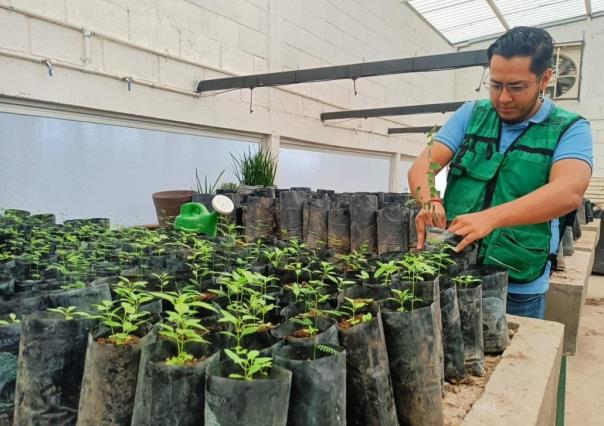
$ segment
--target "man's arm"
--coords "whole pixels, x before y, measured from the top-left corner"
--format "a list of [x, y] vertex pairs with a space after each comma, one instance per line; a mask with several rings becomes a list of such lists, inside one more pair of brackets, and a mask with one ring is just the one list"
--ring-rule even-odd
[[483, 238], [497, 228], [542, 223], [562, 216], [580, 207], [591, 176], [591, 168], [585, 161], [574, 159], [565, 159], [553, 163], [548, 184], [528, 194], [513, 201], [479, 212], [458, 216], [451, 224], [448, 230], [464, 237], [456, 249], [460, 251], [473, 242]]
[[[427, 147], [414, 162], [408, 173], [408, 179], [410, 191], [415, 198], [422, 206], [431, 199], [430, 189], [428, 181], [428, 173], [430, 169], [430, 162], [436, 163], [440, 164], [440, 168], [432, 171], [436, 174], [452, 160], [453, 153], [449, 147], [439, 141], [435, 141], [431, 148]], [[443, 205], [439, 203], [433, 203], [434, 211], [429, 211], [423, 207], [416, 217], [416, 223], [418, 239], [418, 249], [423, 248], [425, 237], [425, 227], [428, 225], [436, 226], [442, 228], [446, 227], [446, 214]]]

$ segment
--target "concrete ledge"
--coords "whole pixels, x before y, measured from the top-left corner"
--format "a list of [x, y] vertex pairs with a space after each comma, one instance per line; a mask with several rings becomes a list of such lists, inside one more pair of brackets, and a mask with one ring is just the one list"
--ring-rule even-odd
[[582, 237], [575, 241], [574, 246], [575, 244], [575, 250], [582, 251], [594, 252], [598, 242], [598, 236], [599, 232], [592, 230], [587, 230], [582, 226]]
[[565, 324], [564, 341], [564, 355], [575, 355], [577, 346], [577, 340], [582, 310], [587, 292], [588, 279], [591, 274], [594, 258], [594, 251], [583, 251], [577, 250], [573, 255], [565, 258], [565, 270], [555, 272], [551, 277], [549, 290], [546, 295], [546, 303], [545, 320], [554, 321]]
[[520, 426], [545, 425], [554, 425], [556, 416], [557, 393], [563, 344], [564, 325], [558, 323], [518, 317], [508, 315], [508, 323], [518, 325], [518, 330], [486, 386], [484, 392], [474, 405], [461, 424], [465, 426], [500, 426], [516, 425]]
[[601, 219], [594, 219], [591, 223], [587, 224], [581, 226], [582, 231], [585, 230], [585, 231], [596, 232], [597, 234], [596, 238], [596, 242], [599, 241], [600, 235], [600, 233]]

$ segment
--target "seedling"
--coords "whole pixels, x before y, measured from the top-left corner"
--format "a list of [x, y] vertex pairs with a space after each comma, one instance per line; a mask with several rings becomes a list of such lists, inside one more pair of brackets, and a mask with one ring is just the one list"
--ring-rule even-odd
[[358, 250], [354, 250], [349, 254], [341, 255], [341, 259], [344, 265], [346, 272], [358, 272], [367, 265], [368, 261], [367, 257], [369, 252], [367, 244], [363, 244]]
[[168, 274], [164, 272], [158, 274], [156, 273], [152, 273], [152, 276], [156, 278], [158, 281], [159, 288], [161, 293], [164, 293], [164, 291], [167, 286], [171, 280], [173, 278]]
[[194, 356], [186, 351], [185, 346], [190, 343], [208, 343], [202, 336], [209, 331], [201, 325], [201, 321], [193, 316], [198, 312], [193, 308], [200, 307], [215, 312], [216, 310], [209, 304], [195, 300], [199, 294], [198, 292], [166, 293], [154, 293], [152, 294], [171, 303], [174, 307], [174, 311], [166, 311], [168, 323], [160, 323], [161, 330], [159, 334], [164, 337], [175, 342], [177, 347], [177, 355], [166, 359], [166, 364], [170, 365], [181, 366], [189, 362], [194, 361]]
[[57, 313], [63, 315], [64, 319], [67, 320], [73, 320], [77, 314], [78, 315], [83, 316], [81, 312], [76, 311], [77, 307], [75, 306], [71, 306], [67, 307], [49, 308], [47, 310], [51, 312]]
[[233, 373], [229, 375], [229, 378], [249, 381], [253, 380], [255, 376], [259, 375], [264, 376], [268, 375], [268, 369], [270, 369], [272, 365], [272, 358], [268, 357], [260, 357], [260, 352], [256, 350], [249, 351], [245, 350], [237, 353], [228, 349], [224, 349], [225, 353], [241, 370], [242, 374]]
[[338, 291], [338, 293], [342, 293], [345, 289], [355, 284], [355, 282], [350, 280], [346, 280], [345, 278], [341, 277], [335, 277], [334, 281]]
[[392, 282], [392, 276], [398, 272], [399, 272], [399, 267], [395, 261], [392, 260], [387, 263], [377, 262], [378, 267], [374, 274], [375, 279], [382, 277], [382, 284], [386, 286], [390, 286]]
[[275, 270], [282, 269], [284, 265], [285, 261], [287, 257], [287, 252], [285, 249], [281, 249], [277, 247], [273, 247], [275, 248], [264, 250], [263, 254], [270, 264]]
[[21, 322], [17, 317], [15, 313], [10, 313], [9, 316], [8, 320], [0, 320], [0, 326], [5, 326], [9, 325], [18, 324]]
[[417, 187], [415, 193], [415, 201], [419, 207], [430, 212], [433, 222], [437, 220], [435, 204], [433, 200], [439, 198], [439, 193], [436, 187], [436, 173], [443, 167], [437, 162], [432, 161], [432, 149], [434, 145], [434, 137], [436, 134], [436, 127], [433, 127], [426, 135], [428, 140], [427, 145], [428, 149], [427, 153], [428, 163], [428, 168], [426, 175], [429, 192], [429, 200], [422, 200], [421, 187]]
[[421, 299], [415, 297], [413, 293], [408, 289], [404, 290], [392, 289], [392, 293], [397, 297], [392, 297], [387, 299], [395, 302], [399, 306], [396, 310], [399, 312], [406, 312], [407, 310], [405, 306], [406, 304], [411, 303], [411, 308], [413, 311], [414, 303], [417, 302], [421, 302]]
[[122, 345], [127, 343], [134, 339], [135, 333], [144, 325], [148, 324], [150, 320], [150, 313], [140, 309], [143, 304], [152, 301], [152, 296], [142, 291], [145, 287], [146, 283], [141, 281], [131, 282], [127, 278], [120, 277], [120, 285], [114, 289], [119, 298], [115, 300], [106, 300], [95, 306], [99, 314], [94, 315], [82, 313], [83, 316], [100, 320], [102, 324], [110, 328], [111, 332], [108, 338], [109, 341], [117, 345]]
[[234, 338], [236, 343], [234, 349], [236, 353], [241, 353], [245, 350], [242, 346], [242, 340], [245, 336], [253, 334], [257, 332], [259, 328], [258, 321], [256, 317], [248, 313], [242, 312], [244, 307], [239, 307], [238, 317], [227, 310], [220, 310], [222, 317], [217, 321], [221, 323], [230, 323], [232, 326], [234, 331], [223, 331], [220, 333]]
[[479, 284], [483, 281], [482, 280], [471, 275], [458, 275], [460, 276], [453, 277], [452, 280], [455, 284], [457, 286], [463, 288], [467, 288], [472, 285]]
[[342, 306], [342, 309], [347, 317], [345, 320], [348, 323], [352, 326], [371, 321], [374, 318], [370, 311], [359, 315], [359, 311], [364, 309], [368, 307], [373, 303], [373, 299], [354, 299], [346, 297], [345, 296], [345, 300], [349, 303]]

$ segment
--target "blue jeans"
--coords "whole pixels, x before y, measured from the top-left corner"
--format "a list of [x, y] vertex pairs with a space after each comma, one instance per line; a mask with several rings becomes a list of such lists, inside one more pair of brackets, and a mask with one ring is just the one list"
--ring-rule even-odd
[[507, 298], [507, 307], [506, 312], [513, 315], [540, 319], [544, 319], [545, 307], [545, 293], [537, 294], [514, 294], [508, 293]]

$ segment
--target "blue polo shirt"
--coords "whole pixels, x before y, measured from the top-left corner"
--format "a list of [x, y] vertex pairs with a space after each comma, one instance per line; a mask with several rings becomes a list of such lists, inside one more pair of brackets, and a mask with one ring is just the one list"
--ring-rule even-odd
[[[592, 135], [589, 123], [585, 120], [581, 119], [568, 129], [559, 141], [553, 156], [553, 162], [565, 159], [577, 159], [587, 162], [592, 168], [593, 162], [593, 148]], [[475, 102], [471, 101], [461, 106], [445, 124], [434, 138], [456, 153], [462, 144], [468, 127]], [[554, 103], [546, 97], [537, 113], [527, 120], [519, 123], [511, 124], [502, 123], [502, 129], [500, 153], [505, 153], [512, 143], [528, 125], [529, 122], [540, 123], [546, 119], [554, 107]], [[508, 288], [508, 293], [521, 294], [540, 294], [546, 292], [549, 286], [549, 279], [551, 263], [548, 261], [543, 275], [533, 282], [521, 284], [510, 282]], [[558, 219], [553, 219], [551, 223], [552, 237], [550, 243], [550, 253], [557, 253], [559, 242], [559, 236]]]

